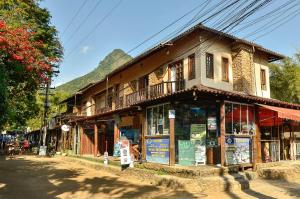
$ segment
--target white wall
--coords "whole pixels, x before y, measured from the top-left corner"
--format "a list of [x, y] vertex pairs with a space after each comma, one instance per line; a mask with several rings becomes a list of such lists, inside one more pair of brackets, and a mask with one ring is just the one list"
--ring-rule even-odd
[[[255, 85], [256, 95], [261, 97], [270, 98], [270, 90], [269, 73], [269, 69], [267, 60], [264, 59], [258, 56], [254, 56], [254, 60], [255, 74]], [[262, 90], [261, 87], [261, 83], [260, 70], [263, 69], [266, 71], [266, 90]]]
[[[232, 64], [231, 47], [227, 44], [221, 41], [215, 43], [208, 48], [206, 43], [201, 44], [199, 48], [197, 48], [195, 54], [196, 74], [196, 78], [193, 80], [188, 80], [188, 61], [187, 57], [184, 61], [184, 67], [187, 88], [197, 85], [201, 84], [205, 86], [224, 90], [231, 91], [233, 90]], [[210, 53], [214, 55], [214, 79], [206, 78], [206, 52]], [[222, 81], [222, 57], [228, 58], [229, 62], [229, 82]]]

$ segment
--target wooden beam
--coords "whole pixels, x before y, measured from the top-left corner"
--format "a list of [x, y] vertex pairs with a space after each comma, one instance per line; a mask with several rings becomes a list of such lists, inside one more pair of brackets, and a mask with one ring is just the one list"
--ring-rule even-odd
[[169, 153], [170, 155], [169, 164], [170, 166], [174, 166], [175, 164], [175, 120], [176, 119], [172, 118], [170, 120], [170, 146], [169, 151], [170, 149]]
[[120, 135], [118, 126], [115, 121], [114, 126], [114, 144], [116, 144], [116, 142], [120, 140], [120, 136], [119, 133]]
[[99, 146], [98, 148], [99, 144], [98, 144], [99, 142], [98, 138], [99, 138], [98, 128], [97, 124], [94, 124], [94, 155], [96, 158], [99, 153]]
[[223, 100], [220, 104], [220, 131], [221, 129], [220, 136], [220, 143], [221, 151], [220, 149], [221, 155], [221, 165], [224, 166], [225, 164], [225, 153], [226, 155], [225, 150], [226, 150], [225, 145], [225, 103]]

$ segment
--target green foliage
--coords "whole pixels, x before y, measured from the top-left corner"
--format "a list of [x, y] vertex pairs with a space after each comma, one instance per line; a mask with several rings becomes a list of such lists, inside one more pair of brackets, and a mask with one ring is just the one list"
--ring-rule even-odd
[[96, 82], [103, 79], [106, 75], [128, 61], [132, 58], [130, 55], [128, 55], [123, 51], [119, 49], [116, 49], [108, 55], [99, 63], [98, 67], [89, 73], [81, 77], [75, 79], [62, 85], [57, 87], [57, 90], [60, 91], [68, 92], [71, 94], [75, 93], [78, 90], [93, 82]]
[[[51, 118], [57, 115], [57, 114], [65, 112], [67, 109], [66, 105], [60, 105], [59, 102], [69, 97], [69, 94], [61, 91], [55, 91], [49, 95], [49, 99], [50, 107], [48, 113], [48, 118]], [[26, 126], [30, 127], [31, 130], [37, 130], [41, 128], [43, 121], [44, 108], [45, 96], [41, 94], [43, 92], [41, 91], [40, 90], [41, 93], [36, 95], [36, 99], [38, 108], [38, 111], [36, 115], [32, 118], [28, 120]]]
[[[28, 119], [35, 117], [39, 114], [40, 108], [37, 104], [36, 94], [38, 90], [39, 84], [33, 76], [37, 75], [31, 72], [31, 67], [27, 68], [21, 61], [11, 63], [4, 51], [0, 51], [0, 109], [1, 113], [0, 120], [0, 129], [4, 128], [9, 129], [24, 129]], [[30, 41], [39, 43], [42, 45], [36, 46], [37, 50], [42, 54], [44, 58], [53, 58], [58, 60], [62, 57], [63, 53], [57, 34], [55, 27], [51, 25], [50, 21], [51, 17], [47, 10], [39, 7], [39, 0], [0, 0], [0, 21], [3, 20], [8, 27], [14, 29], [24, 29], [31, 34]], [[25, 58], [15, 55], [15, 60], [20, 60]], [[58, 67], [54, 61], [50, 67]], [[39, 59], [38, 61], [43, 62], [44, 60]], [[20, 43], [25, 42], [20, 39]], [[18, 49], [18, 44], [14, 46]], [[28, 71], [24, 70], [25, 67]], [[9, 43], [12, 40], [8, 40]]]
[[271, 97], [276, 99], [293, 103], [300, 103], [300, 53], [297, 53], [294, 58], [287, 58], [277, 63], [270, 64], [270, 81], [271, 93]]

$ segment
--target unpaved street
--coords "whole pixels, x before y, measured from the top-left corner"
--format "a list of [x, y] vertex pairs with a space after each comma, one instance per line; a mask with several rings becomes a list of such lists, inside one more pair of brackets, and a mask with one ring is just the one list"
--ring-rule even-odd
[[103, 171], [95, 170], [79, 164], [64, 161], [60, 158], [39, 158], [26, 156], [28, 157], [17, 157], [12, 159], [1, 157], [0, 164], [0, 199], [15, 198], [83, 198], [177, 198], [300, 198], [300, 182], [288, 183], [277, 181], [269, 181], [257, 180], [251, 184], [251, 190], [230, 193], [191, 193], [188, 188], [173, 190], [169, 188], [156, 186], [145, 181], [140, 181], [133, 177], [126, 175], [117, 175]]

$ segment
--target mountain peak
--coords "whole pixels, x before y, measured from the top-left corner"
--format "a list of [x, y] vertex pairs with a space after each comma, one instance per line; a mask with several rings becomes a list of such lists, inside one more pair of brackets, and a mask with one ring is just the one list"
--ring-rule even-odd
[[84, 87], [88, 84], [91, 83], [96, 82], [102, 79], [108, 74], [122, 65], [130, 60], [132, 57], [124, 52], [122, 49], [115, 49], [107, 55], [103, 60], [101, 60], [97, 67], [92, 71], [83, 76], [79, 77], [68, 82], [57, 87], [56, 90], [66, 92], [72, 94]]

